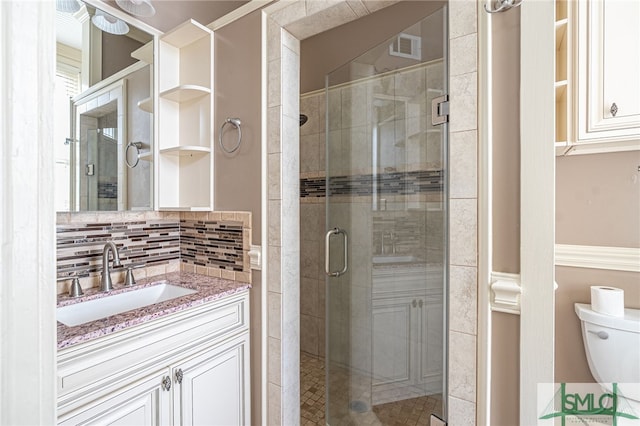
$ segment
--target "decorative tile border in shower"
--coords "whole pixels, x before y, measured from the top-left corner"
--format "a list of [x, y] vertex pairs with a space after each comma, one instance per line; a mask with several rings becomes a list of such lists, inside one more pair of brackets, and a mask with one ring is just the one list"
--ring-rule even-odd
[[117, 182], [98, 182], [98, 198], [111, 199], [117, 199], [118, 186]]
[[[206, 212], [196, 213], [154, 212], [123, 212], [119, 213], [58, 213], [57, 238], [57, 276], [59, 280], [74, 275], [80, 276], [83, 289], [99, 286], [99, 272], [102, 266], [102, 251], [106, 241], [112, 240], [118, 245], [120, 258], [123, 266], [135, 266], [134, 275], [138, 278], [182, 270], [246, 282], [250, 282], [250, 265], [248, 254], [251, 238], [251, 214], [246, 212]], [[113, 282], [122, 282], [125, 268], [113, 269]], [[58, 293], [65, 292], [70, 280], [58, 281]]]
[[[370, 196], [374, 194], [373, 189], [379, 195], [409, 195], [432, 192], [441, 192], [444, 184], [443, 170], [417, 171], [384, 173], [376, 175], [366, 174], [330, 177], [329, 188], [330, 196], [348, 195], [353, 196]], [[309, 177], [300, 179], [300, 198], [315, 197], [325, 197], [326, 191], [326, 179], [322, 177]]]

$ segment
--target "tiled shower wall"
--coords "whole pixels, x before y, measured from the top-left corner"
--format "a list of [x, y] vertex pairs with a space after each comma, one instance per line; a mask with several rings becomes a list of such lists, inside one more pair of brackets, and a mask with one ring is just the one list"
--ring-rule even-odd
[[58, 293], [66, 292], [69, 284], [67, 277], [80, 276], [83, 289], [99, 286], [99, 276], [102, 266], [102, 251], [106, 241], [113, 240], [118, 247], [120, 260], [124, 268], [113, 269], [113, 283], [123, 282], [126, 267], [133, 266], [136, 279], [181, 270], [246, 282], [250, 282], [250, 264], [248, 256], [251, 234], [251, 214], [244, 212], [173, 213], [157, 212], [133, 213], [124, 212], [120, 213], [60, 213], [57, 219], [57, 261]]
[[301, 187], [300, 210], [300, 328], [300, 349], [312, 355], [324, 357], [325, 337], [325, 282], [324, 263], [325, 203], [325, 93], [321, 91], [301, 96], [300, 105], [300, 112], [307, 115], [308, 120], [300, 129], [300, 177]]

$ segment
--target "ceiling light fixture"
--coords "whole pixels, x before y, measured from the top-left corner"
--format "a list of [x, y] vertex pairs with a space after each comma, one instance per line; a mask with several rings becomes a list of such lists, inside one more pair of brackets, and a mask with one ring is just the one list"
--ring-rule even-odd
[[101, 10], [96, 10], [96, 14], [92, 18], [92, 23], [97, 27], [103, 31], [113, 34], [120, 35], [126, 34], [129, 32], [129, 28], [127, 24], [123, 21]]
[[81, 4], [76, 0], [56, 0], [56, 10], [60, 12], [67, 13], [74, 13], [80, 10]]
[[155, 9], [150, 0], [116, 0], [117, 5], [125, 11], [133, 15], [143, 17], [152, 17], [155, 13]]

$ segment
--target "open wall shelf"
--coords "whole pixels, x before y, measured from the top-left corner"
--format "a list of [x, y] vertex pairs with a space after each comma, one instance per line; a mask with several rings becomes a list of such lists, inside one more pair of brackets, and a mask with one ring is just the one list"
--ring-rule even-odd
[[161, 37], [159, 47], [159, 135], [158, 139], [159, 209], [166, 210], [206, 211], [213, 209], [213, 130], [211, 118], [213, 113], [213, 34], [211, 30], [193, 20], [189, 20]]

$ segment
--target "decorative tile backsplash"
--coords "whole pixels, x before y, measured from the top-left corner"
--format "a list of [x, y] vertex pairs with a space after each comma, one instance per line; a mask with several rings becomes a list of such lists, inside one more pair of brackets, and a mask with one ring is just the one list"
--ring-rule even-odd
[[178, 221], [164, 220], [94, 223], [83, 223], [68, 225], [58, 225], [57, 230], [57, 278], [76, 275], [83, 277], [98, 273], [102, 267], [102, 255], [105, 242], [111, 240], [117, 245], [121, 262], [124, 267], [148, 266], [168, 263], [172, 260], [180, 260], [180, 225]]
[[99, 285], [99, 274], [102, 268], [102, 256], [105, 242], [111, 240], [116, 243], [123, 268], [113, 269], [113, 281], [118, 282], [128, 266], [133, 266], [136, 278], [183, 270], [250, 283], [250, 265], [248, 254], [251, 237], [251, 214], [246, 212], [207, 212], [197, 213], [151, 212], [136, 213], [96, 213], [59, 214], [57, 228], [57, 263], [58, 293], [65, 292], [70, 281], [63, 278], [79, 275], [83, 289]]
[[183, 263], [201, 266], [216, 266], [221, 269], [237, 271], [243, 271], [243, 229], [242, 222], [228, 221], [223, 222], [203, 220], [180, 220], [180, 256]]

